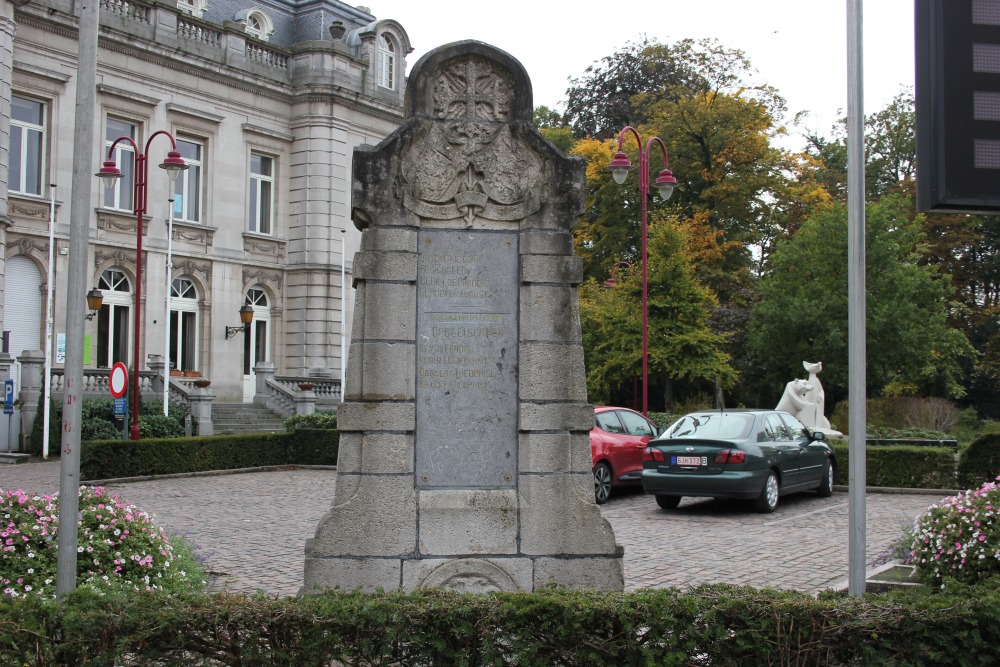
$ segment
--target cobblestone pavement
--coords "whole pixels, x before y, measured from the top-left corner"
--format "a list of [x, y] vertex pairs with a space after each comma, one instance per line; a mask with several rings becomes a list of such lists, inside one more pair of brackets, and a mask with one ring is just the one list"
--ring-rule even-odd
[[[677, 510], [659, 510], [652, 497], [629, 489], [616, 493], [602, 509], [623, 546], [626, 589], [673, 586], [683, 588], [703, 583], [733, 583], [817, 592], [846, 582], [848, 563], [848, 495], [839, 492], [826, 499], [807, 493], [782, 498], [777, 512], [769, 515], [755, 514], [746, 503], [685, 498]], [[213, 574], [211, 589], [251, 593], [259, 590], [281, 596], [296, 594], [302, 582], [304, 541], [311, 536], [332, 501], [336, 474], [333, 470], [306, 469], [155, 480], [107, 485], [129, 501], [150, 512], [167, 532], [184, 534], [207, 559], [207, 567]], [[916, 516], [941, 497], [933, 495], [871, 493], [867, 495], [867, 549], [869, 562], [897, 538]], [[44, 493], [59, 490], [59, 462], [0, 465], [0, 488]]]

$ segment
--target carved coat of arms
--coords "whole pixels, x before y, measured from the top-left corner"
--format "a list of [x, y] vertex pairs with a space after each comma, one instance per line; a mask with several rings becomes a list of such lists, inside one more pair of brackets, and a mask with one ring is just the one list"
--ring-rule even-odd
[[508, 123], [510, 105], [514, 92], [509, 75], [482, 58], [470, 56], [453, 60], [443, 67], [434, 89], [434, 123], [428, 134], [405, 152], [402, 160], [403, 202], [405, 207], [424, 218], [447, 220], [463, 218], [468, 228], [477, 218], [500, 221], [520, 220], [540, 209], [538, 194], [543, 164], [532, 149], [511, 133]]

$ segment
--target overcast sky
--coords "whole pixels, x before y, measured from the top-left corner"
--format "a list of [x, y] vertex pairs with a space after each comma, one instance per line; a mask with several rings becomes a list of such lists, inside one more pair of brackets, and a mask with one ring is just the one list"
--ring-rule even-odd
[[[464, 38], [484, 41], [508, 52], [524, 65], [533, 83], [534, 105], [561, 108], [570, 77], [581, 77], [588, 66], [645, 35], [667, 44], [683, 38], [715, 37], [725, 46], [745, 50], [762, 81], [775, 86], [788, 102], [788, 123], [797, 111], [811, 111], [808, 128], [824, 135], [847, 108], [847, 0], [735, 0], [604, 2], [581, 0], [572, 3], [547, 0], [502, 0], [495, 2], [470, 2], [466, 0], [363, 0], [378, 19], [396, 19], [407, 32], [415, 51], [407, 57], [410, 67], [429, 49]], [[913, 86], [913, 0], [866, 0], [863, 10], [864, 24], [865, 108], [868, 113], [879, 110], [903, 88]]]

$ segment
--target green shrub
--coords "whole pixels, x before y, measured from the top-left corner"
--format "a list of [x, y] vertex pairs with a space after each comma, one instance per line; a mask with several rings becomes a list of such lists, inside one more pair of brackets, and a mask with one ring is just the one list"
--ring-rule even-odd
[[[173, 401], [169, 405], [169, 417], [162, 414], [162, 401], [140, 401], [139, 412], [140, 438], [180, 437], [184, 435], [184, 418], [187, 413], [186, 407]], [[84, 400], [81, 409], [81, 440], [85, 442], [96, 440], [121, 439], [124, 435], [117, 425], [111, 400], [90, 398]], [[50, 403], [49, 448], [51, 452], [58, 452], [61, 441], [62, 402], [53, 398]], [[40, 397], [31, 432], [27, 440], [25, 452], [37, 456], [42, 454], [42, 432], [44, 416], [42, 410], [44, 399]]]
[[958, 467], [958, 483], [963, 488], [974, 488], [984, 483], [993, 481], [1000, 473], [1000, 434], [988, 434], [980, 437], [972, 442], [965, 450], [961, 452]]
[[[866, 420], [869, 433], [876, 429], [914, 429], [947, 433], [960, 423], [960, 413], [953, 402], [938, 398], [893, 397], [868, 399], [866, 403]], [[837, 429], [850, 434], [849, 413], [849, 405], [847, 400], [836, 403], [830, 416], [831, 424], [835, 424]], [[942, 439], [955, 439], [950, 434]]]
[[[173, 544], [145, 512], [102, 488], [81, 487], [79, 491], [77, 585], [104, 591], [115, 588], [132, 591], [161, 589], [172, 593], [204, 590], [203, 572], [188, 570], [176, 560]], [[5, 516], [6, 527], [0, 534], [6, 545], [0, 557], [0, 580], [3, 594], [12, 598], [29, 597], [53, 598], [55, 591], [59, 513], [59, 494], [40, 496], [19, 490], [0, 492], [0, 510]]]
[[[866, 486], [905, 488], [951, 489], [956, 487], [954, 453], [951, 448], [937, 447], [884, 445], [866, 447]], [[834, 450], [837, 462], [836, 483], [846, 485], [849, 479], [849, 445], [847, 440], [833, 439], [828, 442]]]
[[113, 440], [84, 442], [81, 451], [80, 474], [82, 480], [103, 480], [120, 478], [286, 465], [336, 465], [340, 432], [333, 430], [303, 430], [290, 433], [270, 433], [180, 438], [142, 439], [138, 441]]
[[837, 594], [813, 595], [721, 585], [703, 586], [684, 592], [673, 589], [648, 589], [629, 594], [545, 589], [534, 593], [460, 594], [442, 589], [412, 592], [334, 592], [297, 598], [232, 595], [167, 595], [161, 592], [99, 595], [83, 588], [62, 600], [0, 600], [0, 665], [239, 665], [243, 667], [341, 665], [438, 665], [547, 667], [558, 665], [638, 667], [648, 665], [885, 665], [933, 667], [998, 664], [1000, 657], [1000, 595], [995, 584], [984, 583], [928, 593], [910, 591], [860, 598]]
[[299, 429], [337, 429], [337, 416], [335, 412], [317, 412], [307, 415], [294, 415], [284, 420], [284, 427], [289, 431], [293, 431]]
[[994, 521], [1000, 508], [1000, 488], [992, 480], [979, 488], [944, 499], [941, 503], [932, 506], [917, 519], [912, 545], [913, 556], [911, 561], [916, 567], [916, 574], [924, 581], [943, 586], [947, 579], [971, 583], [1000, 574], [1000, 521]]

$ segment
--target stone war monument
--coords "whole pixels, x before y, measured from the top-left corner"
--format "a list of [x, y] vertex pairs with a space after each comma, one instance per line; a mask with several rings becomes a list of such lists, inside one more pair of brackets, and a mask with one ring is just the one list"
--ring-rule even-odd
[[582, 281], [582, 264], [573, 254], [570, 230], [583, 212], [585, 179], [583, 159], [564, 155], [533, 129], [531, 84], [522, 64], [506, 53], [479, 41], [462, 41], [440, 47], [420, 59], [409, 76], [403, 125], [378, 145], [357, 147], [353, 159], [352, 219], [363, 234], [355, 265], [356, 306], [344, 399], [339, 414], [341, 437], [334, 501], [305, 548], [304, 594], [326, 590], [450, 588], [467, 592], [529, 592], [547, 585], [622, 591], [622, 550], [594, 501], [589, 434], [594, 418], [587, 396], [576, 287]]

